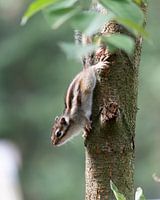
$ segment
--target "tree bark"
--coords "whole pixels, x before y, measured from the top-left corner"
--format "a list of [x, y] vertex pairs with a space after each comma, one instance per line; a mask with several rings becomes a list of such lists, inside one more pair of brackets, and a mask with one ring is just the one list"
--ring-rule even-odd
[[[134, 159], [135, 147], [134, 143], [135, 133], [135, 125], [137, 109], [137, 102], [138, 68], [141, 52], [141, 37], [135, 39], [136, 43], [135, 51], [133, 57], [129, 58], [125, 53], [119, 50], [112, 54], [108, 53], [109, 67], [109, 71], [106, 75], [103, 71], [98, 73], [99, 80], [97, 83], [94, 93], [93, 99], [92, 122], [92, 131], [85, 141], [86, 167], [86, 193], [85, 200], [111, 200], [115, 199], [110, 187], [110, 180], [112, 180], [120, 191], [126, 198], [128, 200], [134, 199]], [[118, 103], [118, 116], [103, 123], [104, 113], [114, 103]], [[124, 28], [113, 21], [106, 26], [106, 33], [127, 32]]]

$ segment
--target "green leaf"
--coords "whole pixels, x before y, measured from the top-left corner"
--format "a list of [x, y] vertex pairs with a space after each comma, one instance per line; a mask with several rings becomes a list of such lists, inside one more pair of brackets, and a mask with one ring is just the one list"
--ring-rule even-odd
[[142, 5], [140, 4], [144, 1], [140, 0], [134, 0], [135, 3], [139, 5]]
[[47, 10], [47, 12], [52, 13], [55, 11], [67, 8], [70, 8], [74, 6], [77, 2], [77, 0], [66, 0], [68, 1], [64, 0], [59, 0], [59, 1], [52, 5], [51, 5], [44, 10]]
[[65, 8], [57, 10], [53, 11], [55, 12], [51, 12], [49, 11], [48, 13], [48, 10], [44, 10], [44, 12], [43, 12], [47, 20], [53, 29], [57, 29], [58, 28], [62, 25], [69, 20], [78, 13], [79, 13], [79, 9], [76, 9], [71, 7], [69, 8]]
[[139, 34], [143, 36], [144, 38], [148, 39], [149, 35], [143, 27], [139, 25], [128, 19], [116, 18], [117, 22], [123, 25], [136, 36]]
[[143, 0], [143, 1], [147, 6], [148, 1], [149, 0]]
[[143, 192], [142, 188], [138, 187], [140, 188], [137, 188], [135, 196], [135, 200], [146, 200], [143, 194]]
[[134, 48], [135, 44], [133, 38], [130, 37], [126, 35], [118, 34], [114, 34], [110, 35], [102, 38], [107, 42], [107, 46], [108, 45], [110, 50], [113, 51], [115, 51], [117, 48], [120, 49], [124, 50], [126, 53], [131, 54], [133, 53]]
[[119, 192], [117, 188], [114, 183], [110, 180], [110, 185], [111, 189], [113, 192], [115, 196], [116, 200], [126, 200], [126, 199], [123, 194], [119, 193]]
[[81, 0], [79, 1], [81, 6], [83, 10], [88, 10], [90, 5], [91, 5], [91, 0]]
[[80, 59], [85, 56], [94, 51], [99, 47], [95, 45], [85, 45], [85, 46], [77, 44], [71, 43], [63, 43], [65, 42], [59, 44], [59, 45], [61, 48], [66, 54], [69, 59], [76, 59], [77, 61], [77, 58]]
[[103, 15], [99, 13], [93, 12], [92, 11], [88, 12], [84, 11], [75, 16], [72, 21], [72, 25], [73, 25], [75, 29], [77, 29], [81, 31], [85, 34], [89, 36], [94, 34], [98, 32], [100, 28], [102, 28], [105, 23], [106, 23], [112, 19], [113, 19], [114, 15], [115, 14], [109, 13], [107, 14], [109, 15]]
[[39, 11], [43, 9], [52, 4], [56, 3], [58, 0], [36, 0], [35, 2], [31, 3], [24, 15], [21, 21], [21, 25], [25, 25], [29, 18], [31, 17]]
[[53, 29], [57, 29], [58, 28], [66, 22], [71, 19], [71, 18], [79, 13], [80, 9], [77, 5], [76, 7], [75, 5], [77, 2], [77, 0], [63, 0], [43, 10], [44, 15], [47, 20]]
[[142, 11], [139, 6], [134, 3], [133, 1], [127, 0], [100, 0], [100, 1], [104, 7], [105, 6], [108, 9], [112, 11], [116, 16], [124, 19], [128, 19], [134, 22], [135, 23], [142, 25], [144, 20], [144, 15]]
[[101, 28], [108, 22], [112, 19], [113, 19], [114, 15], [111, 13], [106, 14], [108, 15], [103, 15], [99, 14], [92, 19], [92, 21], [90, 21], [90, 23], [84, 32], [86, 35], [92, 35], [98, 32], [100, 29]]
[[147, 0], [134, 0], [134, 2], [135, 2], [139, 5], [143, 4], [141, 3], [147, 4]]

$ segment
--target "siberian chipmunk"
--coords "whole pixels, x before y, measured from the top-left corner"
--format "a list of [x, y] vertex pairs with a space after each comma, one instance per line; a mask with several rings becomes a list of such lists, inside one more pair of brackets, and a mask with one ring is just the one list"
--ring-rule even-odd
[[83, 129], [85, 138], [90, 131], [91, 129], [91, 121], [90, 121], [92, 106], [93, 91], [95, 87], [97, 79], [96, 75], [96, 71], [99, 69], [105, 69], [107, 66], [108, 61], [104, 61], [100, 60], [97, 64], [83, 69], [73, 80], [69, 86], [66, 94], [65, 101], [65, 109], [63, 113], [60, 117], [56, 117], [55, 122], [52, 128], [52, 133], [51, 140], [53, 145], [58, 146], [59, 146], [65, 143], [80, 132]]

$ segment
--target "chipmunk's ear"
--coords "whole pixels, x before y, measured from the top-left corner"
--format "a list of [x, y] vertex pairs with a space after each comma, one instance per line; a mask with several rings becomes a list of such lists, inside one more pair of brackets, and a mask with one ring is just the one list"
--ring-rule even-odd
[[59, 118], [57, 115], [55, 118], [55, 122], [56, 122], [60, 119]]
[[61, 124], [66, 125], [67, 123], [66, 119], [64, 118], [66, 117], [62, 117], [60, 120], [60, 122]]

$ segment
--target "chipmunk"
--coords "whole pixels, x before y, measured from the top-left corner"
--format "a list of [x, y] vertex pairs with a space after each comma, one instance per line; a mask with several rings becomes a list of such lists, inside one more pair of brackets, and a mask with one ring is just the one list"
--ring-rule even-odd
[[[95, 65], [93, 65], [93, 61], [92, 57], [95, 52], [91, 53], [86, 56], [82, 58], [83, 69], [73, 80], [69, 86], [66, 94], [65, 101], [65, 109], [63, 113], [60, 117], [55, 117], [55, 122], [52, 128], [52, 132], [51, 139], [53, 145], [59, 146], [69, 141], [72, 137], [77, 135], [82, 129], [84, 132], [83, 137], [87, 137], [91, 130], [91, 119], [92, 103], [93, 93], [96, 83], [97, 79], [96, 72], [100, 69], [108, 69], [108, 62], [105, 55], [105, 47], [100, 47], [99, 51], [95, 55], [99, 62]], [[75, 40], [76, 44], [80, 44], [84, 45], [92, 43], [93, 36], [87, 36], [83, 34], [79, 31], [75, 29]], [[104, 12], [104, 8], [99, 5], [97, 1], [93, 1], [93, 4], [91, 9], [100, 12]]]
[[84, 137], [86, 137], [89, 133], [91, 129], [91, 119], [90, 121], [92, 106], [93, 91], [95, 87], [97, 79], [96, 74], [97, 70], [107, 68], [107, 65], [108, 61], [104, 61], [100, 60], [97, 64], [83, 69], [73, 80], [69, 86], [66, 94], [65, 101], [65, 109], [63, 113], [60, 117], [56, 117], [55, 122], [55, 123], [52, 128], [52, 133], [51, 140], [53, 145], [58, 146], [59, 146], [65, 143], [80, 132], [82, 129], [84, 132]]

